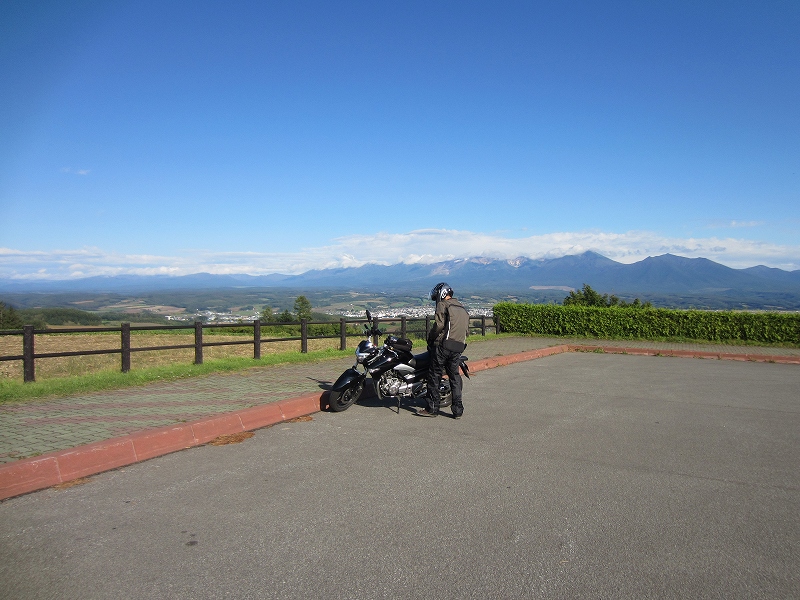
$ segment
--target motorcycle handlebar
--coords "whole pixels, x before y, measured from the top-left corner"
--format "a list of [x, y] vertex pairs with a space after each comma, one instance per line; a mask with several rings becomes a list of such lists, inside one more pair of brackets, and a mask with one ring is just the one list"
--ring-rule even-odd
[[364, 325], [364, 331], [365, 335], [372, 337], [382, 335], [383, 331], [374, 326], [372, 316], [369, 310], [366, 310], [366, 315], [368, 323]]

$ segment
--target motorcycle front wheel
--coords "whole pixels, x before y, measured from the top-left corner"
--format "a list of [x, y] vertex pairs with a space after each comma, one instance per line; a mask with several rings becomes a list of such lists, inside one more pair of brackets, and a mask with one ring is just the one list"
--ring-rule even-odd
[[358, 400], [362, 393], [364, 388], [364, 379], [361, 379], [340, 392], [331, 391], [329, 395], [328, 402], [331, 410], [335, 412], [340, 412], [345, 410]]

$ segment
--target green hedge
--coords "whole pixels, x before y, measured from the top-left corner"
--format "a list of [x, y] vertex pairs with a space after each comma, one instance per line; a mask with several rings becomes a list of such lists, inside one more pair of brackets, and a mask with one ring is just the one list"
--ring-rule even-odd
[[715, 341], [746, 341], [762, 343], [781, 343], [800, 344], [800, 313], [753, 313], [726, 311], [714, 311], [571, 306], [501, 303], [494, 306], [494, 314], [504, 332], [561, 336], [638, 339], [680, 338]]

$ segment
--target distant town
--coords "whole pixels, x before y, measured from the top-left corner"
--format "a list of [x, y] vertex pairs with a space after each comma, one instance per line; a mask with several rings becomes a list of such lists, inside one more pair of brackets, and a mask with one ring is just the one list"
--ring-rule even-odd
[[259, 313], [249, 314], [236, 314], [229, 312], [198, 311], [193, 314], [173, 315], [164, 315], [164, 318], [169, 321], [188, 322], [203, 321], [209, 323], [230, 324], [244, 322], [252, 322], [259, 319]]
[[[432, 304], [431, 306], [409, 307], [398, 309], [377, 309], [371, 310], [371, 314], [379, 319], [392, 318], [398, 318], [404, 316], [408, 318], [421, 318], [434, 315], [435, 308]], [[365, 314], [363, 309], [359, 311], [353, 310], [345, 310], [341, 311], [326, 311], [327, 314], [336, 315], [354, 319], [363, 318]], [[491, 308], [469, 306], [465, 303], [466, 308], [471, 316], [493, 316], [493, 309]]]
[[[260, 316], [258, 312], [239, 313], [229, 312], [218, 312], [207, 310], [203, 311], [197, 311], [193, 314], [173, 315], [165, 315], [165, 319], [169, 321], [186, 322], [202, 321], [207, 323], [230, 324], [250, 322], [258, 320]], [[387, 319], [404, 317], [411, 318], [423, 318], [434, 315], [434, 305], [429, 306], [409, 307], [394, 309], [378, 308], [370, 310], [371, 314], [378, 319]], [[342, 310], [322, 310], [323, 314], [351, 319], [364, 319], [366, 310], [353, 308]], [[470, 315], [475, 317], [486, 316], [493, 317], [493, 308], [470, 306], [465, 303]]]

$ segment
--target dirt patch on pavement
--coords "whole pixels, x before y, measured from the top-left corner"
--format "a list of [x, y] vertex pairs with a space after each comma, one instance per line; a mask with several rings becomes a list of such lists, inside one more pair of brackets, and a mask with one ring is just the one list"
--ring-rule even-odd
[[87, 483], [91, 480], [87, 477], [83, 477], [69, 481], [53, 486], [53, 489], [62, 490], [66, 489]]
[[305, 415], [287, 420], [286, 423], [306, 422], [314, 420], [313, 419], [313, 417], [309, 415]]
[[218, 446], [239, 443], [254, 436], [254, 432], [241, 432], [241, 433], [222, 435], [207, 443], [210, 445]]

